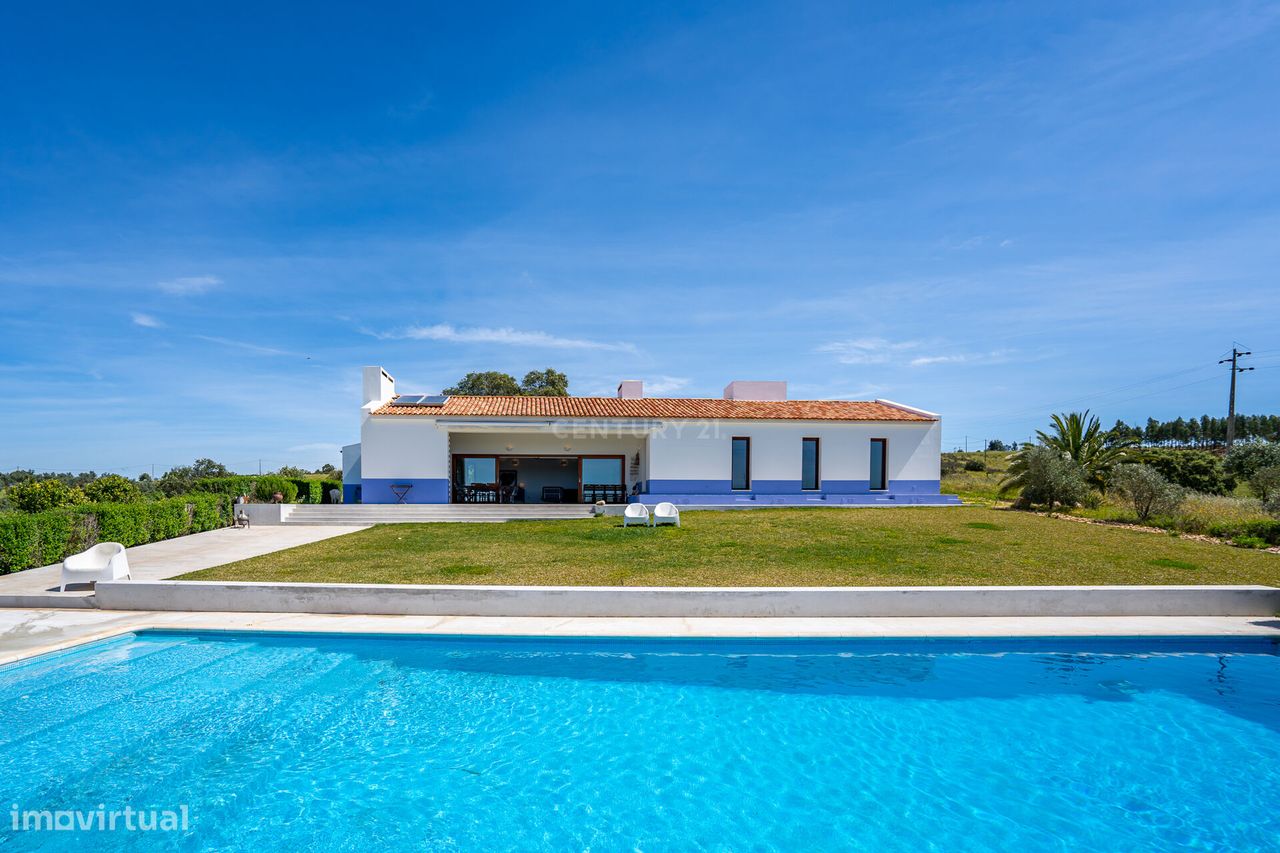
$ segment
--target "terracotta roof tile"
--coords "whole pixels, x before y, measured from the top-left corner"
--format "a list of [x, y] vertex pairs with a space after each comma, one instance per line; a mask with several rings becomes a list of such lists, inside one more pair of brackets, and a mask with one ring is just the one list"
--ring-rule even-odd
[[833, 401], [795, 401], [773, 402], [693, 398], [540, 397], [534, 396], [451, 396], [442, 407], [396, 406], [394, 400], [373, 412], [374, 415], [460, 417], [634, 418], [657, 419], [865, 420], [870, 421], [933, 421], [933, 417], [879, 402]]

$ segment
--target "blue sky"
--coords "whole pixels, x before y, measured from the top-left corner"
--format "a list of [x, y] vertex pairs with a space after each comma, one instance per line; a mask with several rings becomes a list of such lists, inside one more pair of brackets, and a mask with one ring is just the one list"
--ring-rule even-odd
[[433, 392], [471, 370], [565, 369], [575, 393], [611, 393], [619, 378], [645, 378], [651, 392], [716, 397], [729, 379], [788, 379], [793, 397], [891, 398], [943, 412], [945, 444], [1025, 437], [1055, 409], [1090, 406], [1110, 421], [1222, 412], [1227, 374], [1215, 362], [1237, 340], [1258, 352], [1239, 392], [1243, 412], [1280, 409], [1280, 110], [1280, 4], [1220, 2], [1079, 3], [387, 4], [50, 4], [8, 7], [0, 33], [0, 468], [151, 470], [211, 455], [241, 470], [336, 461], [336, 447], [357, 439], [359, 366], [384, 364], [405, 391]]

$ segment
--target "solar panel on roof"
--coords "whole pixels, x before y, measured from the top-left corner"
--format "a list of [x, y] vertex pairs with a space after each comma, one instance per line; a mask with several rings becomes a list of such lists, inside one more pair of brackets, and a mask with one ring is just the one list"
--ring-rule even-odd
[[392, 405], [399, 406], [411, 406], [434, 407], [443, 406], [448, 399], [448, 396], [436, 395], [400, 395], [393, 401]]

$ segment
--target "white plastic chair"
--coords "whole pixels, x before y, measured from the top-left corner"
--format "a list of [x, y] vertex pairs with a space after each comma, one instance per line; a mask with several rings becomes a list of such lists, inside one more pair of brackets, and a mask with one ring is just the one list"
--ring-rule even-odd
[[653, 526], [664, 524], [673, 524], [679, 527], [680, 521], [679, 510], [673, 503], [667, 502], [661, 502], [654, 507], [653, 518]]
[[625, 527], [633, 523], [642, 523], [646, 525], [651, 524], [649, 510], [645, 505], [638, 503], [631, 503], [626, 506], [623, 516]]
[[119, 543], [107, 542], [96, 545], [82, 553], [66, 557], [63, 562], [60, 591], [65, 591], [68, 583], [90, 583], [131, 578], [125, 547]]

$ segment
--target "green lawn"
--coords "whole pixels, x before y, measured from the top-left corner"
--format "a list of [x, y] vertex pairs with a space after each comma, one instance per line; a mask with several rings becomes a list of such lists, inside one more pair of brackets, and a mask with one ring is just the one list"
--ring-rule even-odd
[[476, 524], [385, 525], [273, 554], [184, 575], [185, 580], [227, 580], [453, 584], [460, 583], [556, 585], [742, 585], [1225, 584], [1258, 583], [1280, 586], [1280, 555], [1049, 518], [1016, 511], [966, 508], [789, 509], [684, 513], [682, 528], [623, 528], [621, 518]]

